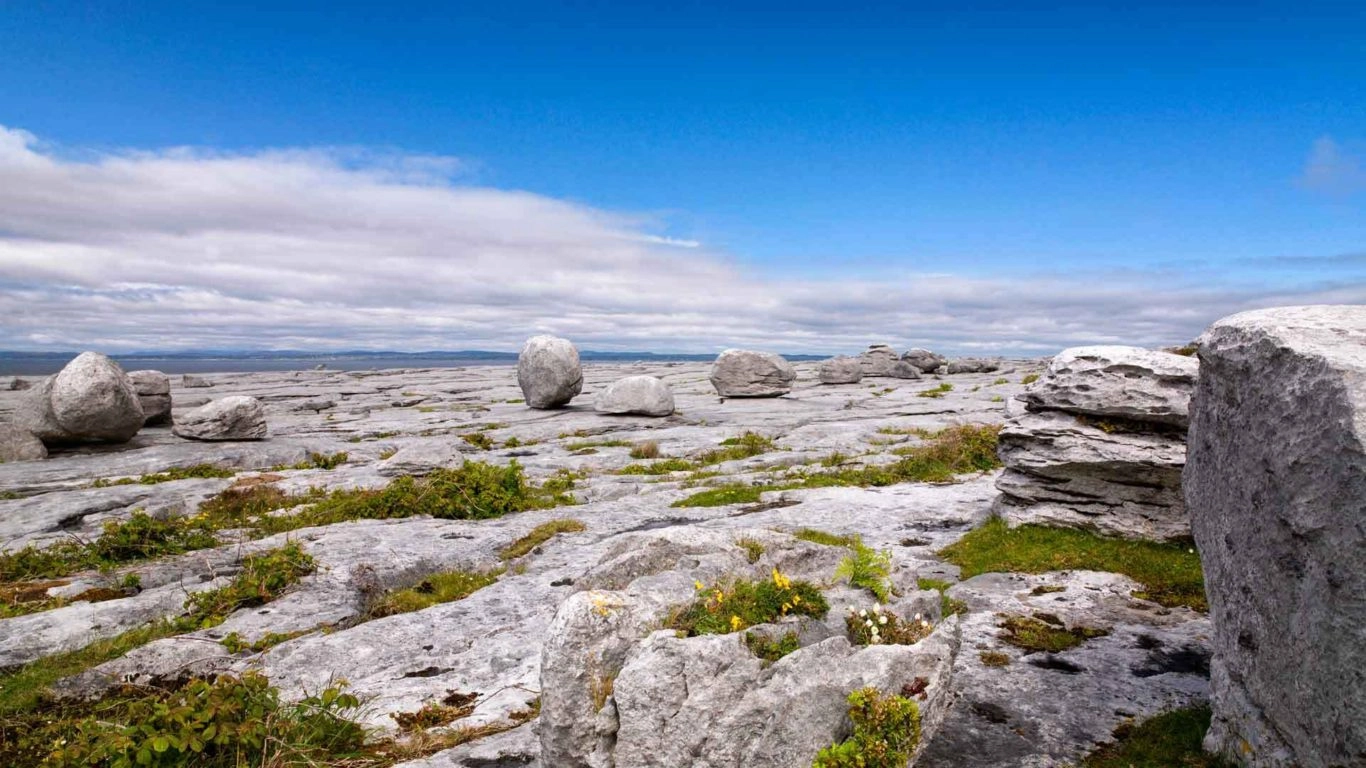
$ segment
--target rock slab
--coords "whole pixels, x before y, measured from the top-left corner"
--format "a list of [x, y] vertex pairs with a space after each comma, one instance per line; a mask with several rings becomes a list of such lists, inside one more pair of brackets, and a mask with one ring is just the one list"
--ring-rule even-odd
[[102, 442], [122, 443], [131, 439], [143, 425], [144, 416], [134, 385], [117, 363], [101, 353], [83, 352], [55, 375], [47, 378], [28, 391], [24, 402], [15, 414], [15, 425], [31, 432], [48, 445]]
[[598, 397], [595, 404], [595, 410], [601, 413], [624, 415], [630, 414], [660, 417], [670, 415], [676, 410], [672, 389], [658, 377], [646, 375], [637, 375], [622, 378], [610, 384]]
[[1214, 718], [1204, 746], [1250, 767], [1273, 768], [1366, 765], [1366, 507], [1366, 306], [1272, 308], [1239, 314], [1217, 321], [1202, 338], [1199, 352], [1201, 371], [1192, 406], [1185, 492], [1202, 557], [1215, 632], [1211, 675]]
[[169, 377], [160, 371], [152, 370], [131, 371], [128, 375], [133, 384], [144, 413], [144, 426], [162, 425], [170, 422], [172, 415], [171, 387]]
[[796, 371], [786, 359], [774, 353], [735, 349], [727, 349], [718, 356], [711, 369], [709, 379], [721, 397], [776, 397], [789, 393], [796, 379]]
[[517, 374], [518, 382], [528, 406], [537, 409], [550, 409], [564, 406], [582, 391], [583, 377], [578, 351], [574, 345], [566, 339], [548, 335], [540, 335], [529, 338], [518, 357]]
[[1035, 409], [1054, 409], [1099, 417], [1112, 417], [1152, 423], [1168, 424], [1183, 428], [1187, 425], [1189, 403], [1199, 370], [1199, 362], [1192, 357], [1125, 346], [1087, 346], [1067, 349], [1053, 358], [1043, 376], [1021, 396]]
[[171, 431], [181, 438], [204, 441], [264, 440], [268, 432], [263, 405], [256, 398], [238, 395], [218, 399], [192, 411], [178, 420]]
[[818, 366], [818, 378], [821, 383], [831, 385], [837, 384], [858, 383], [862, 379], [863, 369], [858, 359], [847, 356], [837, 356], [824, 361]]
[[16, 462], [41, 460], [47, 458], [47, 450], [41, 440], [31, 432], [10, 424], [0, 423], [0, 462]]

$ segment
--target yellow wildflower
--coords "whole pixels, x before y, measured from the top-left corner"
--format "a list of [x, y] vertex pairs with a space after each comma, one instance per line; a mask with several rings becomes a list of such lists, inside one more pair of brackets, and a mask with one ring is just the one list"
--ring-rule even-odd
[[732, 631], [739, 631], [744, 625], [743, 620], [737, 615], [732, 615], [730, 622]]
[[695, 586], [695, 590], [700, 592], [705, 589], [704, 585], [699, 581], [695, 580], [694, 584]]
[[775, 565], [772, 570], [772, 578], [775, 585], [781, 589], [789, 589], [791, 585], [790, 579], [779, 572]]

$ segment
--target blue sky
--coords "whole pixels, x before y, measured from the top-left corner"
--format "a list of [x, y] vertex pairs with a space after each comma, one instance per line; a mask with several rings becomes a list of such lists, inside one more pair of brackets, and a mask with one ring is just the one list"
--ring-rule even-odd
[[[201, 162], [293, 149], [325, 154], [328, 165], [367, 173], [377, 158], [442, 158], [440, 177], [391, 183], [532, 193], [628, 231], [692, 244], [668, 259], [722, 264], [759, 294], [768, 281], [888, 284], [952, 276], [978, 286], [960, 301], [998, 307], [990, 349], [1042, 349], [1091, 340], [1176, 341], [1228, 310], [1300, 300], [1360, 301], [1366, 257], [1366, 3], [1147, 4], [1123, 9], [1086, 4], [754, 4], [540, 3], [376, 5], [338, 2], [246, 11], [181, 3], [0, 4], [0, 125], [29, 135], [25, 148], [77, 175], [117, 159], [187, 151]], [[1048, 332], [1053, 317], [1013, 323], [1007, 317], [1012, 279], [1055, 284], [1062, 299], [1098, 285], [1195, 292], [1202, 298], [1179, 302], [1167, 327], [1097, 326], [1107, 314], [1066, 319], [1067, 332]], [[853, 327], [826, 334], [818, 322], [777, 306], [753, 320], [776, 324], [772, 346], [833, 351], [853, 341]], [[650, 333], [581, 328], [599, 346], [715, 348], [727, 342], [703, 323]], [[99, 289], [99, 270], [37, 275], [32, 252], [0, 264], [13, 289]], [[883, 307], [868, 314], [867, 338], [972, 345], [967, 329], [919, 336], [903, 325], [928, 319], [889, 314]], [[31, 320], [9, 330], [32, 346], [121, 341]], [[430, 339], [513, 343], [462, 317]], [[567, 333], [548, 311], [506, 318]], [[928, 313], [938, 329], [964, 310], [957, 303]], [[867, 289], [851, 287], [836, 304], [853, 314]], [[186, 285], [239, 299], [244, 291], [192, 280]], [[261, 340], [265, 346], [318, 337], [302, 331]], [[127, 234], [107, 231], [83, 246], [104, 248]], [[42, 237], [0, 218], [0, 226], [30, 242]], [[299, 300], [322, 304], [346, 301], [325, 292]], [[626, 311], [609, 302], [596, 306], [602, 318]], [[156, 227], [180, 232], [169, 211]], [[9, 200], [10, 212], [41, 203]]]

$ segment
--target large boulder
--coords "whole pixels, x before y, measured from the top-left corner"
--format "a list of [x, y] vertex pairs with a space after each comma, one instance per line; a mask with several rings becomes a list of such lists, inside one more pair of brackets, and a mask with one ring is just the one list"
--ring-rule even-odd
[[858, 359], [847, 356], [837, 356], [821, 362], [818, 367], [818, 378], [821, 384], [837, 384], [858, 383], [863, 375], [863, 369]]
[[922, 378], [922, 372], [915, 366], [911, 363], [903, 360], [897, 360], [892, 365], [886, 374], [888, 377], [902, 379], [918, 379]]
[[582, 391], [583, 379], [578, 350], [569, 340], [549, 335], [538, 335], [528, 339], [519, 355], [517, 369], [518, 382], [528, 406], [537, 409], [549, 409], [564, 406]]
[[1201, 373], [1192, 404], [1185, 491], [1203, 564], [1214, 627], [1212, 678], [1213, 722], [1204, 746], [1248, 766], [1267, 768], [1357, 766], [1366, 761], [1366, 517], [1366, 306], [1322, 306], [1268, 309], [1234, 315], [1216, 322], [1199, 341]]
[[899, 358], [895, 350], [887, 344], [869, 345], [869, 348], [858, 356], [864, 375], [870, 377], [883, 377], [890, 376], [893, 369]]
[[1108, 535], [1140, 539], [1168, 540], [1190, 536], [1190, 528], [1181, 494], [1181, 479], [1186, 453], [1184, 439], [1180, 434], [1143, 431], [1106, 431], [1072, 414], [1054, 412], [1025, 413], [1008, 421], [999, 434], [998, 454], [1007, 468], [995, 482], [1001, 493], [995, 511], [1013, 524], [1038, 524], [1082, 528]]
[[1053, 358], [1043, 376], [1021, 396], [1035, 409], [1053, 409], [1101, 417], [1110, 417], [1185, 427], [1188, 421], [1187, 409], [1199, 370], [1199, 362], [1191, 357], [1124, 346], [1087, 346], [1067, 349]]
[[10, 424], [0, 423], [0, 462], [15, 462], [39, 460], [47, 458], [47, 451], [42, 441], [35, 435], [27, 430]]
[[133, 384], [118, 364], [106, 356], [95, 352], [84, 352], [71, 361], [57, 374], [42, 380], [38, 385], [28, 390], [14, 416], [15, 425], [32, 433], [48, 445], [102, 442], [122, 443], [131, 439], [143, 425], [144, 415]]
[[931, 351], [919, 348], [915, 348], [901, 354], [901, 360], [910, 363], [924, 373], [931, 373], [946, 365], [948, 361], [945, 357]]
[[144, 413], [144, 425], [148, 426], [168, 423], [171, 419], [172, 411], [171, 384], [168, 376], [160, 371], [152, 370], [131, 371], [128, 375], [133, 384]]
[[789, 393], [796, 379], [796, 371], [786, 359], [773, 353], [735, 349], [727, 349], [718, 356], [710, 371], [710, 381], [721, 397], [774, 397]]
[[268, 436], [264, 407], [260, 401], [252, 397], [239, 395], [222, 398], [211, 402], [184, 415], [176, 421], [172, 433], [183, 438], [202, 441], [236, 441], [259, 440]]
[[596, 399], [595, 410], [601, 413], [612, 414], [630, 414], [650, 416], [668, 416], [674, 412], [675, 406], [673, 393], [669, 385], [657, 377], [645, 375], [637, 375], [622, 378], [610, 384]]

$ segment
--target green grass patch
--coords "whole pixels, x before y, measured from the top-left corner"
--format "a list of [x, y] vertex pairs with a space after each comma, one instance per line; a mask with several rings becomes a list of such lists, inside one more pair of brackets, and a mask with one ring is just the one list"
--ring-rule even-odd
[[564, 446], [567, 451], [574, 452], [592, 448], [621, 447], [632, 447], [632, 442], [618, 439], [610, 439], [612, 440], [583, 441], [579, 441], [568, 443]]
[[1045, 614], [1043, 618], [1019, 616], [1007, 616], [1000, 626], [1006, 632], [1000, 637], [1003, 641], [1022, 649], [1029, 653], [1038, 652], [1058, 653], [1074, 648], [1091, 639], [1108, 635], [1109, 631], [1104, 629], [1087, 627], [1066, 628], [1054, 617]]
[[126, 477], [113, 480], [102, 478], [92, 481], [91, 488], [97, 488], [138, 484], [145, 485], [152, 485], [186, 479], [201, 479], [210, 478], [217, 479], [234, 477], [236, 471], [209, 464], [198, 464], [187, 467], [175, 467], [161, 472], [143, 475], [137, 478]]
[[133, 513], [127, 521], [111, 521], [104, 524], [102, 534], [91, 542], [72, 538], [41, 549], [31, 545], [17, 551], [0, 555], [0, 584], [29, 580], [58, 578], [86, 570], [111, 569], [125, 564], [217, 546], [219, 542], [213, 532], [213, 526], [203, 519], [185, 518], [157, 519], [141, 511]]
[[839, 535], [817, 529], [803, 528], [792, 534], [795, 538], [815, 544], [836, 547], [849, 547], [859, 538], [854, 535]]
[[526, 555], [558, 534], [565, 533], [580, 532], [586, 529], [584, 523], [575, 519], [555, 519], [539, 525], [526, 535], [504, 548], [499, 553], [500, 559], [507, 561]]
[[772, 488], [765, 486], [753, 486], [727, 485], [701, 491], [672, 503], [671, 507], [679, 508], [692, 507], [710, 507], [741, 503], [754, 503], [759, 501], [761, 493]]
[[937, 386], [929, 389], [920, 391], [916, 393], [918, 397], [939, 399], [947, 393], [955, 389], [951, 383], [945, 382]]
[[464, 442], [480, 450], [490, 450], [494, 447], [494, 443], [491, 437], [485, 432], [481, 432], [467, 433], [460, 436]]
[[616, 474], [623, 475], [660, 475], [683, 471], [690, 471], [696, 469], [698, 465], [689, 460], [678, 458], [671, 458], [652, 462], [648, 464], [631, 464], [617, 471]]
[[1064, 570], [1093, 570], [1124, 574], [1145, 586], [1133, 595], [1169, 607], [1184, 606], [1203, 612], [1208, 610], [1200, 561], [1191, 543], [1161, 543], [1108, 538], [1081, 530], [1028, 525], [1011, 529], [1001, 518], [994, 518], [939, 553], [945, 560], [960, 566], [962, 579], [993, 572], [1040, 573]]
[[1082, 768], [1233, 768], [1233, 764], [1203, 751], [1202, 741], [1211, 721], [1211, 711], [1206, 705], [1181, 709], [1161, 714], [1142, 722], [1123, 725], [1115, 731], [1115, 741], [1098, 749], [1082, 761]]
[[698, 597], [688, 606], [675, 610], [665, 622], [665, 626], [677, 630], [684, 636], [732, 633], [755, 625], [773, 622], [790, 615], [804, 615], [822, 619], [828, 611], [828, 604], [818, 588], [809, 582], [790, 580], [775, 568], [770, 579], [756, 581], [735, 580], [708, 588], [698, 583]]
[[422, 610], [434, 605], [460, 600], [497, 581], [503, 572], [502, 568], [489, 571], [475, 571], [455, 570], [431, 574], [413, 586], [391, 591], [379, 596], [372, 601], [364, 613], [365, 620]]
[[948, 596], [947, 591], [952, 585], [949, 581], [926, 578], [918, 578], [917, 583], [918, 589], [925, 590], [933, 589], [940, 593], [941, 606], [941, 618], [947, 618], [952, 615], [966, 613], [968, 609], [967, 603]]
[[1020, 383], [1023, 385], [1029, 385], [1034, 383], [1040, 379], [1040, 375], [1036, 373], [1032, 373], [1026, 375], [1022, 378]]
[[758, 540], [748, 537], [743, 537], [736, 540], [735, 543], [746, 551], [747, 559], [750, 563], [756, 563], [761, 558], [765, 551], [764, 545]]
[[349, 456], [345, 451], [332, 454], [325, 454], [314, 452], [310, 452], [307, 458], [292, 465], [279, 465], [272, 467], [270, 471], [305, 470], [315, 469], [332, 470], [348, 461]]

